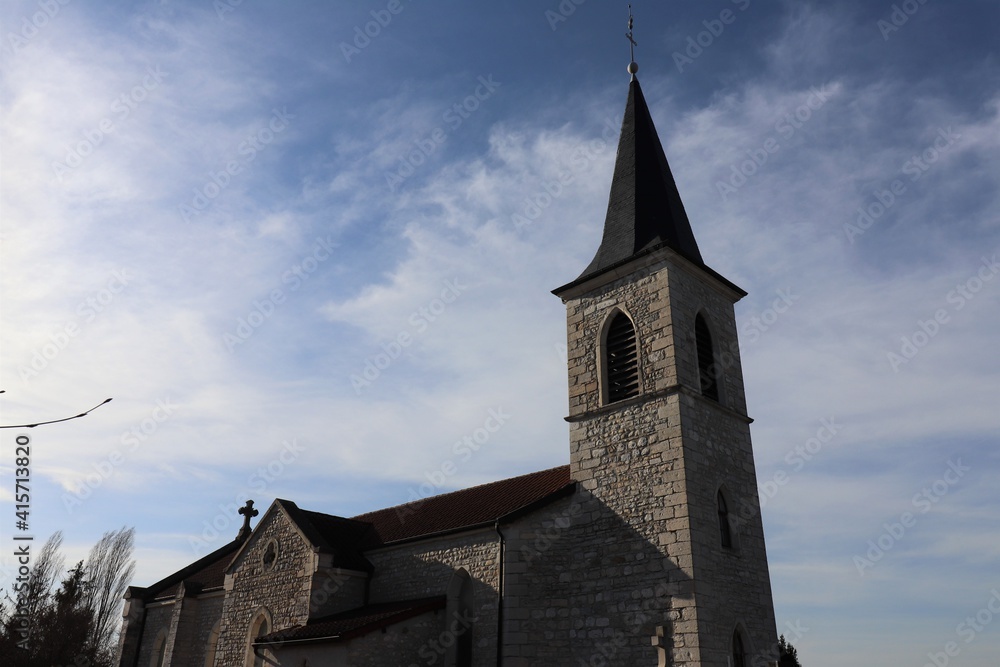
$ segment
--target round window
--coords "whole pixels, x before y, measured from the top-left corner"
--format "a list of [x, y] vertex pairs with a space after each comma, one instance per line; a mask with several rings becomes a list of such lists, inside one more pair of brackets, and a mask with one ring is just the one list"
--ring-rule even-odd
[[262, 563], [265, 570], [272, 570], [277, 559], [278, 551], [277, 542], [273, 539], [268, 542], [262, 556]]

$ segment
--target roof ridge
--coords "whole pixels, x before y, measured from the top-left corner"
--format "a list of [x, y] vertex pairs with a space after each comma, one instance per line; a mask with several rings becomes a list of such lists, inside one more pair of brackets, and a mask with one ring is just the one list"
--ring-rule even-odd
[[[354, 517], [349, 517], [337, 514], [332, 514], [314, 510], [309, 510], [298, 508], [300, 512], [315, 516], [321, 517], [329, 519], [334, 519], [349, 523], [361, 524], [366, 522], [360, 521]], [[308, 517], [311, 521], [311, 517]]]
[[500, 484], [536, 475], [553, 472], [560, 469], [569, 468], [569, 464], [565, 464], [543, 470], [527, 473], [480, 484], [430, 496], [370, 511], [350, 518], [354, 520], [363, 520], [362, 517], [368, 516], [411, 505], [417, 505], [422, 504], [430, 500], [444, 499], [451, 495], [481, 489], [493, 485]]
[[[321, 551], [333, 554], [337, 567], [368, 571], [373, 567], [364, 555], [365, 550], [379, 546], [467, 529], [519, 516], [561, 496], [574, 487], [569, 465], [563, 465], [505, 478], [349, 517], [302, 509], [293, 501], [277, 497], [265, 513], [265, 519], [276, 511], [284, 514], [306, 542]], [[223, 563], [229, 568], [251, 541], [247, 540], [234, 540], [182, 569], [141, 590], [144, 597], [153, 596], [169, 590], [193, 575]], [[253, 535], [258, 535], [259, 522]]]

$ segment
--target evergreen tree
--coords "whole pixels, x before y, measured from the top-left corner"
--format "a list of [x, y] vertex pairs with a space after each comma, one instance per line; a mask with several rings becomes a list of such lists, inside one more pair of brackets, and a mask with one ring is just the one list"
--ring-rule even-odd
[[793, 645], [785, 640], [782, 634], [779, 638], [779, 667], [802, 667], [797, 657], [797, 651]]
[[58, 666], [69, 665], [79, 665], [87, 667], [94, 665], [94, 657], [88, 646], [92, 625], [92, 618], [84, 603], [89, 586], [85, 576], [84, 564], [81, 560], [69, 573], [53, 596], [53, 604], [44, 611], [40, 619], [39, 640], [33, 647], [35, 656], [42, 659], [41, 664]]

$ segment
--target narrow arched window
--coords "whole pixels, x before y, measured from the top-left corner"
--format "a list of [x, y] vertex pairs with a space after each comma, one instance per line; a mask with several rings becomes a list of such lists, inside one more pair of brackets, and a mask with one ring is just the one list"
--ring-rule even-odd
[[[265, 617], [262, 621], [257, 631], [255, 639], [265, 636], [270, 630], [268, 621]], [[255, 651], [254, 667], [264, 667], [265, 663], [264, 656]]]
[[730, 526], [728, 507], [721, 489], [717, 494], [717, 506], [721, 545], [725, 548], [732, 548], [733, 544], [732, 539], [731, 524]]
[[732, 663], [733, 667], [746, 667], [747, 663], [743, 640], [738, 629], [733, 633], [732, 644]]
[[221, 630], [221, 620], [215, 622], [215, 624], [210, 632], [206, 652], [204, 667], [214, 667], [220, 632]]
[[257, 640], [271, 632], [271, 627], [268, 613], [260, 611], [251, 625], [247, 638], [247, 644], [246, 663], [247, 667], [264, 667], [267, 663], [266, 657], [263, 648], [254, 649], [254, 644]]
[[699, 313], [696, 317], [695, 324], [695, 338], [697, 354], [701, 394], [713, 400], [719, 402], [718, 371], [714, 356], [711, 333], [703, 316]]
[[472, 581], [470, 576], [465, 568], [459, 568], [452, 577], [447, 590], [447, 605], [446, 610], [448, 629], [454, 636], [454, 640], [445, 655], [445, 664], [457, 667], [471, 667], [473, 654], [473, 621], [475, 617], [472, 610], [474, 603]]
[[630, 319], [623, 313], [619, 311], [613, 317], [608, 327], [605, 342], [605, 356], [604, 363], [608, 402], [611, 403], [639, 395], [638, 365], [635, 329]]
[[151, 667], [163, 667], [165, 659], [167, 641], [167, 633], [166, 629], [162, 629], [159, 633], [155, 641], [152, 656], [150, 663]]

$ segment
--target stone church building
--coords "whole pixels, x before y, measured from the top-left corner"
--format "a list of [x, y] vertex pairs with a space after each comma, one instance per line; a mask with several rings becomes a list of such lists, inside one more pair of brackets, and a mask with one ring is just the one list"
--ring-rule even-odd
[[631, 666], [740, 667], [777, 664], [777, 638], [733, 305], [747, 293], [704, 263], [632, 65], [630, 82], [602, 239], [594, 259], [577, 278], [553, 291], [567, 308], [569, 414], [569, 464], [349, 518], [302, 509], [289, 500], [276, 499], [250, 531], [251, 505], [243, 509], [244, 527], [234, 541], [147, 588], [131, 587], [126, 596], [120, 663], [121, 667], [406, 666]]

